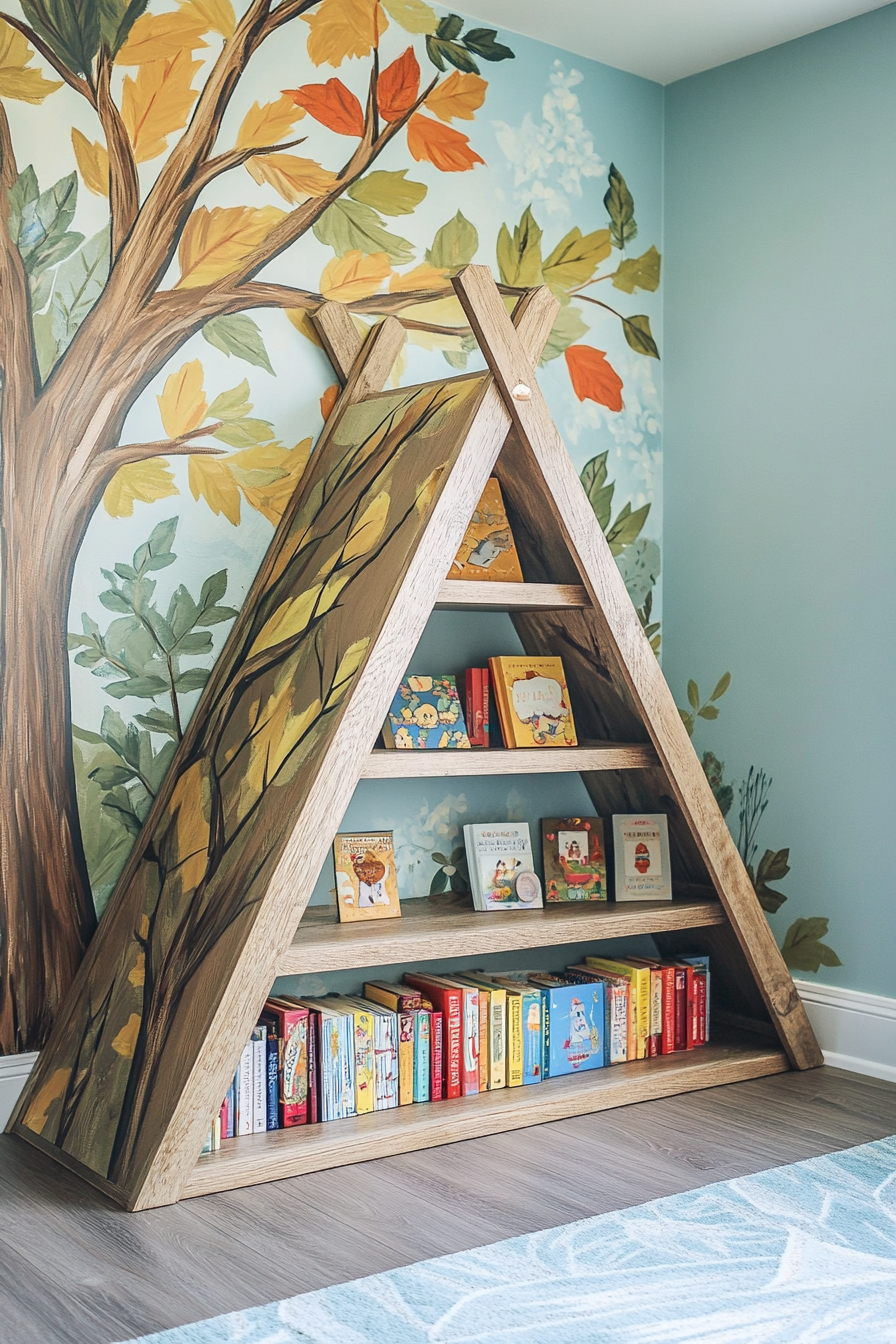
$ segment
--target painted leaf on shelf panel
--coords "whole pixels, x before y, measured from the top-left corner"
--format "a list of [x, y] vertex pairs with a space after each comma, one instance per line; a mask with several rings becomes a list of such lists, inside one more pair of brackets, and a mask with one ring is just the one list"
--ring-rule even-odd
[[[397, 588], [488, 385], [482, 376], [378, 396], [332, 417], [307, 469], [313, 473], [287, 526], [280, 529], [203, 694], [188, 736], [175, 756], [105, 923], [100, 926], [86, 971], [85, 993], [59, 1022], [46, 1080], [37, 1075], [35, 1101], [24, 1120], [27, 1127], [125, 1192], [138, 1192], [168, 1126], [172, 1099], [203, 1048], [224, 991], [265, 900], [276, 904], [265, 917], [289, 927], [294, 918], [295, 890], [267, 888], [297, 820], [308, 803], [353, 688], [384, 625], [384, 610], [370, 595]], [[366, 745], [350, 738], [360, 764]], [[347, 803], [352, 764], [344, 760]], [[197, 1148], [204, 1119], [196, 1112]]]
[[414, 34], [430, 34], [435, 32], [439, 21], [433, 9], [421, 0], [382, 0], [382, 6], [393, 20], [408, 32]]
[[159, 411], [165, 431], [171, 439], [176, 439], [199, 427], [205, 418], [208, 410], [208, 404], [204, 391], [204, 369], [199, 359], [184, 364], [180, 369], [170, 375], [166, 380], [162, 394], [157, 396]]
[[76, 128], [72, 128], [71, 139], [78, 169], [85, 187], [93, 193], [105, 197], [109, 196], [109, 157], [105, 146], [98, 142], [91, 142]]
[[364, 132], [364, 113], [357, 97], [340, 79], [333, 77], [324, 84], [310, 84], [288, 91], [296, 104], [321, 124], [339, 134], [361, 138]]
[[268, 155], [254, 156], [245, 165], [250, 174], [259, 185], [266, 183], [270, 185], [288, 202], [297, 203], [309, 197], [320, 197], [326, 195], [333, 187], [337, 179], [335, 174], [314, 161], [286, 153], [273, 153]]
[[320, 280], [320, 290], [325, 298], [345, 303], [353, 300], [370, 296], [379, 290], [383, 282], [391, 273], [391, 263], [386, 253], [373, 253], [366, 256], [358, 249], [340, 257], [333, 258], [325, 267]]
[[61, 82], [46, 79], [39, 69], [31, 67], [30, 62], [36, 56], [25, 37], [5, 21], [0, 20], [0, 96], [33, 104], [41, 104], [48, 95], [61, 87]]
[[610, 229], [600, 229], [584, 236], [579, 228], [574, 227], [557, 245], [545, 260], [542, 267], [545, 283], [566, 290], [586, 283], [591, 279], [598, 267], [611, 253]]
[[418, 161], [428, 161], [442, 172], [461, 172], [470, 170], [477, 164], [484, 164], [485, 160], [469, 146], [469, 138], [453, 128], [418, 113], [413, 115], [408, 122], [408, 148], [413, 158]]
[[322, 4], [311, 13], [300, 16], [310, 29], [307, 45], [308, 56], [315, 65], [327, 64], [338, 68], [346, 58], [367, 57], [388, 26], [388, 20], [377, 0], [323, 0]]
[[350, 186], [347, 193], [353, 200], [383, 214], [394, 216], [411, 214], [427, 195], [427, 188], [425, 184], [407, 179], [407, 168], [397, 171], [378, 170], [368, 173]]
[[179, 243], [178, 256], [181, 272], [177, 287], [190, 288], [209, 284], [230, 274], [245, 260], [283, 218], [286, 213], [276, 207], [253, 208], [244, 206], [207, 208], [201, 205], [188, 219]]
[[139, 66], [167, 61], [177, 56], [208, 47], [205, 36], [210, 26], [207, 20], [195, 11], [178, 10], [161, 14], [142, 14], [134, 23], [127, 40], [115, 57], [116, 65]]
[[216, 33], [226, 39], [233, 34], [236, 24], [236, 18], [233, 6], [229, 0], [180, 0], [181, 12], [196, 18], [205, 23], [208, 31]]
[[580, 401], [592, 400], [614, 411], [621, 411], [624, 406], [621, 393], [623, 386], [622, 380], [606, 359], [606, 352], [586, 345], [570, 345], [564, 353], [574, 392]]
[[135, 502], [150, 504], [167, 497], [177, 495], [179, 491], [166, 458], [158, 457], [126, 465], [118, 470], [106, 488], [103, 497], [104, 510], [112, 517], [129, 517], [133, 515]]

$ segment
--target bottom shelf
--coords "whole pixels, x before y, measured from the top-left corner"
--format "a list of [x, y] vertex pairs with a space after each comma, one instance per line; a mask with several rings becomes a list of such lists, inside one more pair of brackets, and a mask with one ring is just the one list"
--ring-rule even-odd
[[183, 1199], [453, 1142], [781, 1072], [790, 1067], [781, 1048], [750, 1034], [724, 1031], [708, 1045], [699, 1049], [548, 1080], [540, 1084], [482, 1093], [467, 1098], [416, 1105], [325, 1123], [225, 1141], [218, 1152], [201, 1157], [182, 1194]]

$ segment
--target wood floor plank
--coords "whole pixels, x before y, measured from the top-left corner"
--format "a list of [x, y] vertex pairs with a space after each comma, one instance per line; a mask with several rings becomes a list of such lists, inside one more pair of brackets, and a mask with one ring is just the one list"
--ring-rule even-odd
[[626, 1107], [192, 1200], [140, 1214], [128, 1214], [26, 1145], [11, 1137], [0, 1138], [0, 1340], [13, 1344], [105, 1344], [507, 1237], [556, 1225], [857, 1144], [896, 1133], [896, 1085], [825, 1068], [806, 1073], [792, 1072]]

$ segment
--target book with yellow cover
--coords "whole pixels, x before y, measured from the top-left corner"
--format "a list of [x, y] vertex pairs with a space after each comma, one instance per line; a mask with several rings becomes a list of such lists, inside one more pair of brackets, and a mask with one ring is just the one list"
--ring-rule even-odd
[[504, 742], [508, 748], [523, 747], [576, 746], [577, 739], [562, 662], [559, 657], [519, 657], [490, 657], [489, 664]]
[[355, 1109], [356, 1115], [371, 1112], [375, 1109], [376, 1086], [375, 1067], [374, 1015], [371, 1006], [360, 999], [349, 996], [332, 996], [332, 1003], [339, 1010], [352, 1015], [354, 1027], [354, 1047]]
[[488, 1022], [486, 1046], [480, 1057], [480, 1064], [485, 1057], [487, 1073], [487, 1090], [504, 1088], [506, 1081], [507, 1030], [507, 992], [505, 988], [471, 974], [460, 973], [453, 978], [463, 982], [477, 985], [480, 990], [480, 1012], [484, 1002], [487, 1006]]
[[649, 966], [634, 964], [627, 961], [587, 956], [585, 962], [587, 966], [614, 974], [626, 976], [630, 981], [632, 989], [631, 1004], [635, 1017], [636, 1059], [646, 1058], [648, 1054], [648, 1042], [651, 1032], [651, 979]]
[[498, 479], [492, 476], [487, 484], [448, 575], [449, 579], [514, 582], [522, 582], [523, 578], [514, 539], [507, 517]]
[[340, 923], [401, 916], [392, 831], [368, 834], [338, 833], [333, 846], [338, 914]]

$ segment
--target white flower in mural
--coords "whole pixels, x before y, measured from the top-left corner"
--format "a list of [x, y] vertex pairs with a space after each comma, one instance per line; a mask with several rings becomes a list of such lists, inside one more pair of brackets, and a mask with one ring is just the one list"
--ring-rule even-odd
[[428, 896], [433, 873], [432, 851], [448, 853], [457, 845], [468, 809], [468, 803], [465, 795], [448, 794], [435, 808], [431, 808], [427, 800], [423, 800], [417, 815], [395, 829], [394, 838], [397, 869], [403, 897]]
[[518, 128], [503, 122], [495, 122], [496, 139], [514, 170], [515, 197], [520, 203], [541, 202], [549, 213], [568, 212], [570, 198], [582, 198], [582, 178], [598, 178], [606, 174], [606, 168], [595, 151], [593, 137], [587, 130], [581, 115], [579, 100], [573, 90], [583, 79], [581, 72], [571, 69], [567, 75], [561, 62], [556, 60], [549, 78], [549, 90], [542, 99], [542, 121], [538, 125], [528, 112]]

